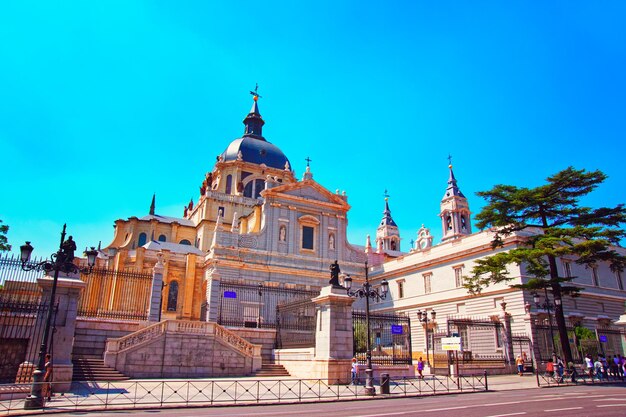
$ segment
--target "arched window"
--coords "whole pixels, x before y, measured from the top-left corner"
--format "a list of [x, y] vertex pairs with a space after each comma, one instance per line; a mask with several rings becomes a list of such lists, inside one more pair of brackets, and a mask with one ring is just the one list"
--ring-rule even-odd
[[158, 241], [161, 242], [166, 242], [166, 236], [162, 234], [160, 236], [159, 234]]
[[180, 241], [179, 244], [186, 245], [191, 245], [191, 242], [189, 240], [185, 239], [184, 239]]
[[139, 234], [138, 241], [138, 246], [142, 246], [146, 244], [147, 238], [147, 237], [146, 233], [143, 233], [143, 232]]
[[227, 194], [231, 194], [232, 188], [232, 175], [228, 175], [226, 178], [225, 193]]
[[249, 181], [244, 187], [243, 195], [246, 197], [251, 198], [252, 196], [254, 183], [253, 181]]
[[396, 241], [394, 240], [393, 239], [390, 243], [390, 249], [395, 251], [397, 247]]
[[253, 198], [259, 198], [261, 191], [263, 191], [265, 187], [265, 181], [262, 179], [256, 179], [254, 180], [250, 180], [244, 187], [244, 192], [243, 190], [244, 197]]
[[255, 189], [254, 198], [258, 198], [263, 190], [265, 186], [265, 181], [262, 179], [256, 179], [255, 182]]
[[179, 287], [178, 282], [174, 280], [169, 283], [169, 287], [167, 303], [167, 311], [176, 311], [177, 309], [177, 305], [178, 291]]

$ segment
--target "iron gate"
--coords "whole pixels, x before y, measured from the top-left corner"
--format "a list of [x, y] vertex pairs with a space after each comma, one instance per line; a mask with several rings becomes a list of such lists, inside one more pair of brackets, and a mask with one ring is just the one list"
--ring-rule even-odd
[[218, 309], [218, 324], [226, 326], [257, 328], [275, 328], [277, 305], [299, 300], [309, 300], [319, 295], [319, 291], [284, 288], [220, 281], [220, 301]]
[[[370, 313], [369, 317], [370, 321], [370, 345], [372, 353], [372, 363], [383, 365], [412, 364], [412, 354], [410, 328], [410, 320], [408, 316], [395, 314]], [[352, 315], [353, 321], [354, 356], [361, 363], [365, 363], [367, 350], [366, 347], [367, 334], [366, 319], [366, 313], [361, 311], [353, 311]]]
[[286, 348], [302, 348], [315, 346], [316, 314], [315, 304], [310, 299], [306, 299], [279, 305], [276, 308], [276, 337], [275, 346], [277, 349]]

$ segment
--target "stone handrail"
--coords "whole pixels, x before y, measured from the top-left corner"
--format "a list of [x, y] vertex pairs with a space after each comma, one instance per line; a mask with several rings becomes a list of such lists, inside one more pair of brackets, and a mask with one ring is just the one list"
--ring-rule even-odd
[[112, 339], [108, 339], [106, 351], [110, 352], [118, 352], [126, 350], [154, 339], [165, 333], [167, 324], [168, 322], [164, 321], [152, 325], [123, 337]]
[[178, 320], [165, 320], [123, 337], [115, 339], [109, 339], [107, 342], [107, 352], [114, 353], [118, 353], [138, 346], [154, 339], [167, 332], [189, 334], [198, 334], [213, 335], [220, 340], [234, 349], [247, 356], [251, 357], [260, 356], [261, 350], [261, 345], [252, 344], [235, 333], [213, 322], [209, 322]]
[[218, 338], [234, 348], [243, 354], [252, 357], [256, 356], [260, 356], [261, 350], [261, 345], [253, 344], [242, 338], [233, 332], [230, 331], [220, 325], [215, 324], [215, 337]]

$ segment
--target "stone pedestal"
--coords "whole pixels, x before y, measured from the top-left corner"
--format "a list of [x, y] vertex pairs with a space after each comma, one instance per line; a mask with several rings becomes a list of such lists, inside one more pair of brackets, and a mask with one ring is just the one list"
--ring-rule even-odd
[[[77, 274], [66, 274], [60, 273], [58, 279], [55, 299], [53, 305], [59, 305], [49, 337], [52, 343], [49, 352], [52, 356], [53, 370], [53, 392], [65, 392], [69, 391], [72, 379], [73, 366], [71, 358], [76, 323], [78, 300], [81, 291], [86, 285]], [[47, 275], [37, 281], [43, 290], [42, 300], [50, 300], [53, 281], [53, 277]], [[37, 338], [33, 338], [30, 343], [37, 343], [37, 349], [41, 343], [41, 335]], [[36, 320], [43, 322], [39, 328], [44, 329], [46, 319], [45, 315]]]
[[352, 304], [355, 300], [347, 295], [345, 289], [328, 286], [323, 288], [319, 296], [312, 300], [316, 305], [318, 310], [316, 326], [316, 343], [313, 370], [314, 378], [324, 379], [330, 384], [348, 384], [351, 380], [351, 362], [353, 351]]

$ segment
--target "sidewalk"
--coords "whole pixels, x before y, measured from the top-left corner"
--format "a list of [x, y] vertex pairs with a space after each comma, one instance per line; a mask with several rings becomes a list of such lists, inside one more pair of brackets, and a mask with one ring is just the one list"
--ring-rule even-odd
[[[12, 416], [59, 412], [135, 409], [140, 408], [178, 408], [204, 406], [270, 404], [305, 401], [334, 401], [368, 399], [372, 398], [364, 393], [364, 385], [328, 385], [319, 380], [284, 379], [279, 377], [262, 379], [247, 377], [236, 378], [185, 380], [174, 379], [166, 380], [132, 380], [108, 383], [104, 382], [73, 383], [71, 392], [55, 395], [44, 410], [23, 410], [24, 398], [0, 401], [0, 415]], [[376, 384], [377, 398], [481, 392], [485, 391], [485, 381], [482, 375], [459, 378], [437, 377], [429, 375], [422, 380], [392, 380], [389, 395], [382, 395], [380, 386]], [[499, 391], [538, 388], [535, 374], [528, 374], [521, 377], [516, 374], [488, 376], [487, 383], [489, 391]]]

